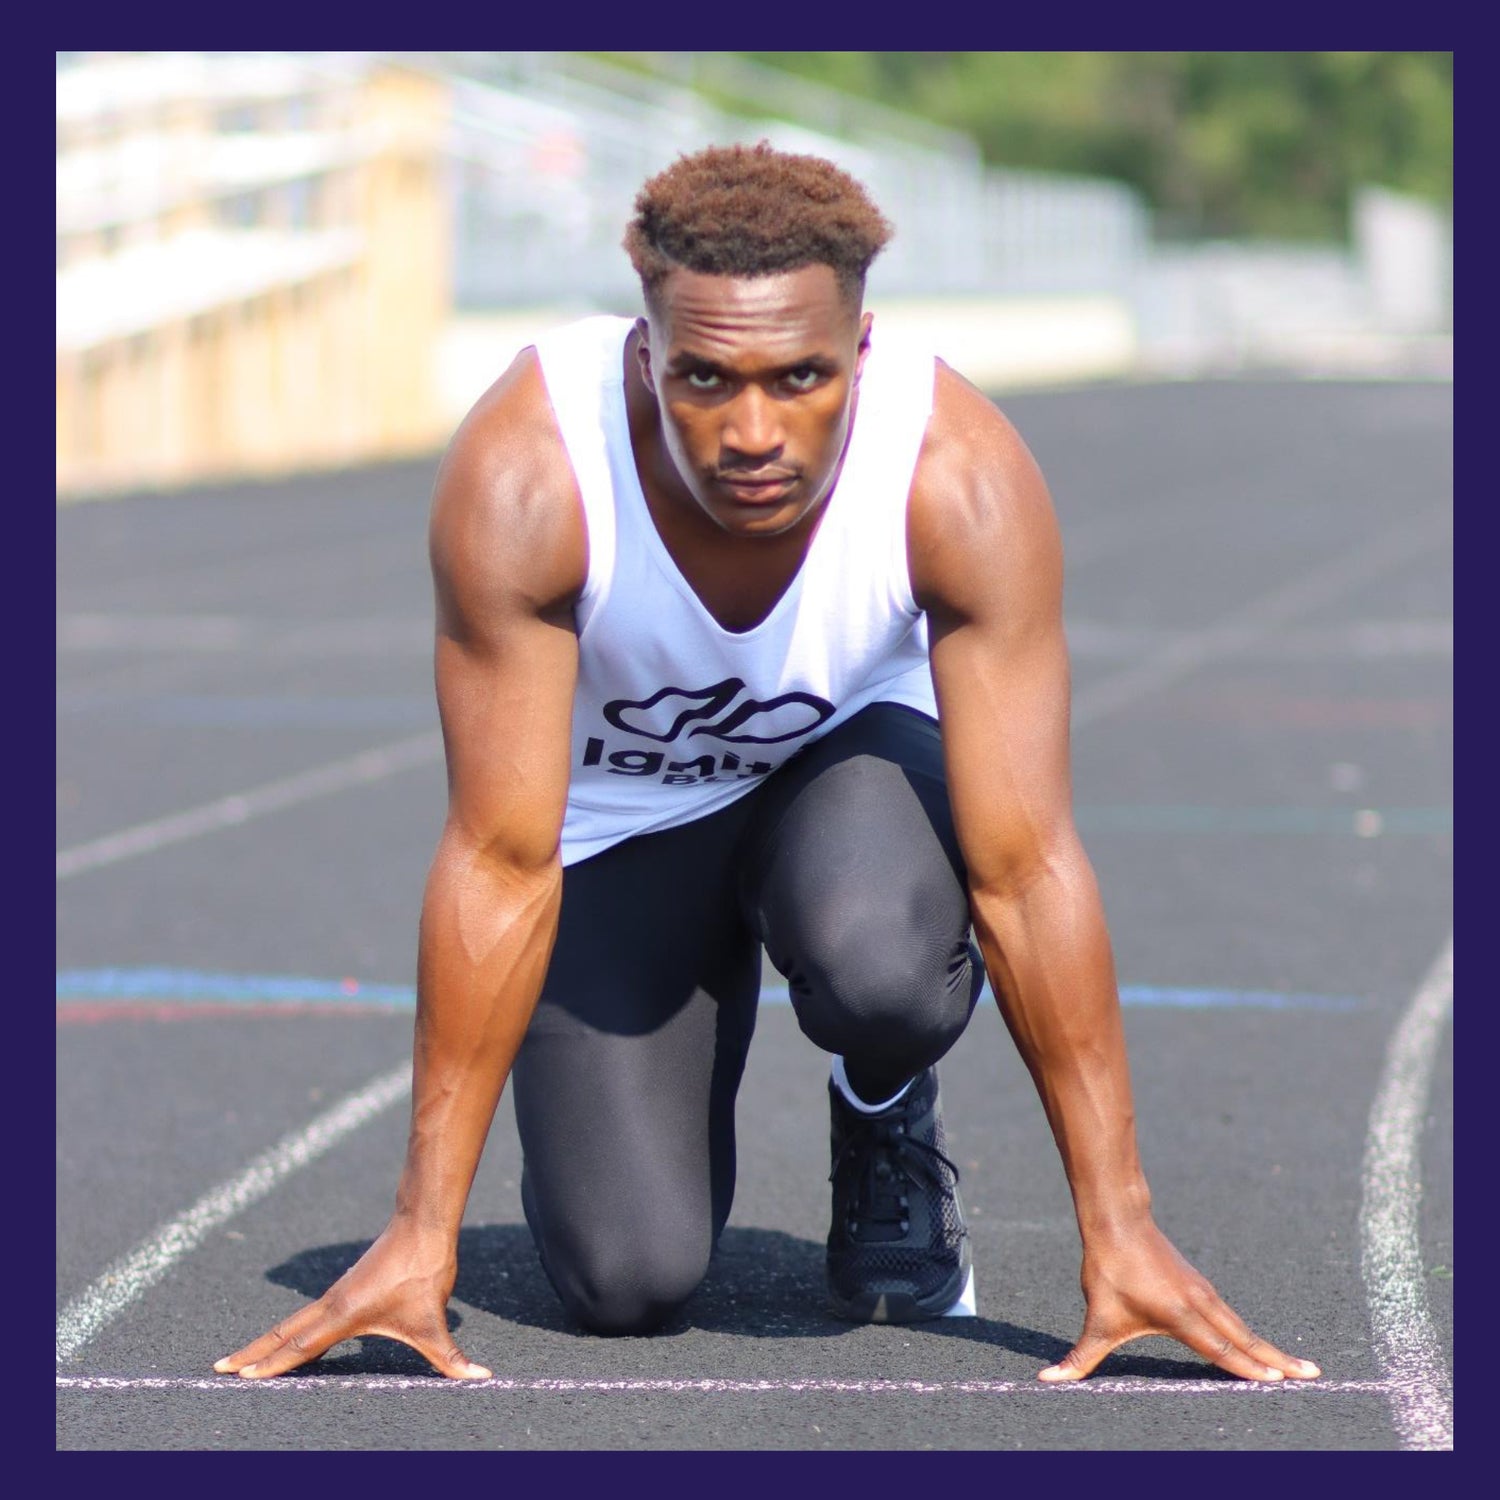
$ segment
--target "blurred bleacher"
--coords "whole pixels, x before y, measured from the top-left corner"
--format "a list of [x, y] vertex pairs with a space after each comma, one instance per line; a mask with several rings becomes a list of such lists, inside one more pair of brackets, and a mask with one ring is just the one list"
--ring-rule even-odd
[[304, 54], [59, 54], [57, 80], [57, 482], [62, 497], [227, 475], [277, 472], [428, 448], [447, 419], [431, 378], [434, 348], [451, 314], [444, 90], [418, 73], [372, 67], [367, 59]]

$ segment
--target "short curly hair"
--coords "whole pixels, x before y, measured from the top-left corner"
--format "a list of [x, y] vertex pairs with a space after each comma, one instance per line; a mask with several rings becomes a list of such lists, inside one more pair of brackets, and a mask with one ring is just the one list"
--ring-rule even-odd
[[833, 268], [842, 291], [856, 304], [861, 300], [868, 268], [895, 231], [858, 181], [823, 157], [779, 152], [763, 141], [754, 146], [713, 146], [685, 156], [644, 183], [635, 200], [635, 218], [629, 223], [622, 243], [641, 281], [648, 303], [653, 302], [664, 278], [678, 268], [709, 274], [754, 278], [823, 263]]

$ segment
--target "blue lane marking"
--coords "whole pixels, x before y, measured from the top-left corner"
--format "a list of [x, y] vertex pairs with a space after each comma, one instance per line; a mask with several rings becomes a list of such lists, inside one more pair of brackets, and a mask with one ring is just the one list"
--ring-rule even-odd
[[[76, 969], [56, 972], [57, 1001], [126, 1002], [136, 1001], [238, 1004], [279, 1004], [338, 1003], [406, 1009], [415, 1008], [415, 989], [411, 986], [375, 984], [348, 978], [334, 980], [292, 976], [253, 976], [146, 967], [128, 968]], [[1119, 991], [1123, 1006], [1147, 1008], [1351, 1011], [1366, 1004], [1360, 997], [1220, 988], [1125, 985]], [[789, 1004], [785, 984], [767, 984], [761, 992], [762, 1004]], [[987, 982], [982, 997], [994, 999]]]
[[[1360, 1008], [1365, 1002], [1358, 997], [1271, 991], [1209, 988], [1126, 985], [1119, 988], [1119, 996], [1122, 1006], [1148, 1008], [1215, 1009], [1237, 1008], [1287, 1010], [1347, 1011]], [[982, 999], [994, 1000], [993, 992], [987, 980], [982, 991]]]
[[239, 975], [153, 967], [86, 969], [57, 971], [57, 1000], [218, 1002], [230, 1005], [238, 1003], [273, 1003], [343, 1002], [386, 1005], [396, 1008], [414, 1008], [415, 987], [369, 983], [351, 978], [334, 980], [289, 976]]

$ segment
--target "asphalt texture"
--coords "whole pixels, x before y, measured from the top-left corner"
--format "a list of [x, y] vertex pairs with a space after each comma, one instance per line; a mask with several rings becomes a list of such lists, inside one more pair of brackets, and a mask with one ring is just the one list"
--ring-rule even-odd
[[[1002, 399], [1047, 473], [1064, 531], [1075, 700], [1074, 805], [1104, 896], [1123, 994], [1143, 1158], [1161, 1227], [1259, 1333], [1323, 1366], [1322, 1381], [1279, 1389], [1244, 1385], [1163, 1337], [1127, 1345], [1078, 1388], [1041, 1387], [1034, 1374], [1067, 1351], [1082, 1324], [1078, 1240], [1060, 1162], [1030, 1080], [988, 1000], [939, 1070], [974, 1243], [979, 1315], [901, 1327], [850, 1326], [823, 1312], [821, 1255], [828, 1220], [826, 1058], [801, 1036], [786, 1004], [764, 1003], [739, 1104], [740, 1178], [733, 1214], [707, 1281], [679, 1317], [653, 1338], [600, 1339], [570, 1327], [540, 1269], [518, 1204], [519, 1157], [509, 1100], [503, 1098], [465, 1219], [452, 1317], [462, 1347], [497, 1377], [473, 1388], [441, 1380], [404, 1345], [351, 1340], [299, 1374], [262, 1384], [215, 1376], [212, 1363], [325, 1289], [385, 1224], [405, 1144], [405, 1097], [369, 1092], [408, 1062], [418, 903], [445, 805], [431, 677], [425, 522], [436, 461], [60, 507], [57, 519], [57, 1450], [1392, 1450], [1413, 1445], [1409, 1387], [1384, 1346], [1366, 1222], [1374, 1112], [1400, 1029], [1452, 934], [1452, 386], [1269, 381], [1099, 387]], [[1452, 1030], [1445, 1014], [1415, 1104], [1415, 1302], [1435, 1353], [1424, 1374], [1451, 1443], [1453, 1316]], [[414, 744], [404, 769], [354, 756]], [[144, 825], [141, 848], [100, 842]]]

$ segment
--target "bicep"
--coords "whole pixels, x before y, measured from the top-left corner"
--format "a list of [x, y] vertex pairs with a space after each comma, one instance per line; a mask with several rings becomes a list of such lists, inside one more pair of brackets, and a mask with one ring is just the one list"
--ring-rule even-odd
[[1069, 745], [1070, 672], [1062, 616], [1063, 561], [1059, 530], [1047, 486], [1033, 458], [1009, 424], [979, 394], [950, 384], [948, 404], [941, 411], [919, 510], [913, 517], [914, 586], [929, 617], [932, 673], [942, 729], [950, 798], [972, 886], [1004, 891], [1024, 884], [1070, 857], [1077, 844], [1072, 820]]
[[577, 669], [577, 642], [570, 623], [535, 614], [523, 614], [488, 627], [481, 638], [438, 633], [435, 650], [435, 676], [448, 772], [450, 828], [474, 846], [521, 868], [536, 868], [549, 862], [557, 853], [568, 789], [572, 701]]
[[448, 833], [518, 868], [538, 868], [557, 855], [568, 787], [572, 709], [578, 654], [572, 607], [586, 570], [586, 537], [570, 468], [561, 457], [533, 369], [519, 363], [492, 412], [462, 431], [439, 473], [429, 536], [436, 618], [434, 672], [448, 771]]

